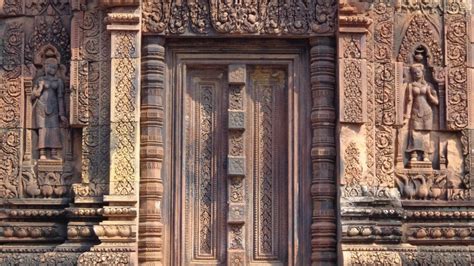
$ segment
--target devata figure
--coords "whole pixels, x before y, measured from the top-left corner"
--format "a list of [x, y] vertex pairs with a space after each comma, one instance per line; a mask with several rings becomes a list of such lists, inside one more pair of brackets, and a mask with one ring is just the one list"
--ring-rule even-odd
[[407, 84], [407, 100], [406, 111], [404, 119], [405, 123], [408, 123], [409, 131], [408, 142], [406, 152], [410, 154], [411, 161], [415, 161], [422, 160], [428, 162], [430, 161], [429, 156], [431, 152], [430, 137], [430, 132], [433, 126], [433, 106], [439, 104], [437, 94], [431, 83], [425, 80], [424, 73], [424, 65], [419, 63], [415, 63], [409, 68], [412, 76], [412, 82]]
[[58, 150], [62, 149], [60, 123], [66, 126], [68, 121], [65, 115], [64, 100], [64, 85], [62, 80], [56, 76], [58, 71], [59, 63], [56, 58], [50, 57], [45, 59], [43, 64], [44, 70], [44, 75], [38, 78], [35, 82], [31, 98], [33, 102], [33, 115], [32, 124], [33, 128], [38, 130], [38, 138], [37, 147], [39, 151], [40, 159], [51, 159], [55, 160], [59, 159], [58, 154]]

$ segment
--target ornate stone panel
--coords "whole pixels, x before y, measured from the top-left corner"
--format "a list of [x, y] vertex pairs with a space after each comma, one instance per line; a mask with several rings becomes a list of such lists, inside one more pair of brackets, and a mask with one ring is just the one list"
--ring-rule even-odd
[[319, 1], [315, 0], [309, 1], [241, 1], [227, 2], [211, 0], [198, 0], [189, 2], [177, 1], [150, 1], [143, 2], [143, 31], [146, 32], [167, 35], [197, 35], [206, 36], [220, 34], [247, 35], [295, 35], [322, 34], [333, 34], [335, 29], [336, 1]]
[[148, 264], [159, 265], [205, 264], [348, 265], [474, 265], [473, 232], [474, 206], [472, 202], [474, 128], [474, 34], [473, 3], [469, 0], [378, 0], [372, 1], [336, 0], [232, 0], [162, 0], [5, 0], [0, 2], [0, 143], [0, 265]]
[[[293, 249], [293, 243], [300, 237], [309, 239], [308, 229], [296, 229], [302, 220], [289, 220], [289, 213], [294, 213], [295, 217], [303, 215], [309, 218], [310, 210], [297, 211], [293, 204], [303, 208], [303, 203], [296, 200], [295, 182], [300, 174], [309, 175], [310, 164], [309, 160], [298, 162], [294, 160], [304, 148], [291, 142], [291, 136], [310, 133], [296, 132], [296, 127], [302, 130], [303, 126], [296, 118], [296, 110], [303, 112], [303, 105], [296, 105], [295, 99], [304, 101], [305, 97], [297, 93], [301, 79], [294, 76], [296, 67], [300, 63], [298, 54], [266, 55], [263, 61], [252, 53], [234, 54], [222, 53], [222, 59], [216, 60], [215, 55], [204, 48], [197, 48], [201, 53], [189, 53], [178, 43], [172, 42], [170, 52], [176, 62], [173, 72], [177, 77], [172, 86], [178, 93], [169, 95], [177, 102], [175, 108], [183, 111], [169, 127], [184, 131], [183, 140], [177, 135], [172, 137], [172, 156], [182, 157], [170, 165], [175, 183], [164, 182], [164, 199], [168, 190], [176, 191], [171, 202], [164, 201], [165, 221], [172, 215], [176, 225], [171, 229], [165, 224], [165, 238], [173, 238], [176, 249], [169, 251], [171, 263], [183, 260], [188, 264], [220, 264], [241, 265], [266, 263], [275, 264], [290, 264], [300, 260], [309, 263], [308, 245], [306, 251]], [[185, 229], [183, 238], [176, 238], [180, 227]], [[305, 190], [309, 195], [309, 187], [298, 184], [297, 190]], [[169, 205], [178, 206], [179, 210], [170, 209]]]
[[253, 152], [252, 167], [253, 171], [250, 177], [253, 182], [253, 243], [252, 248], [254, 261], [283, 261], [286, 256], [287, 229], [287, 208], [278, 207], [287, 205], [286, 195], [288, 194], [286, 185], [287, 181], [288, 149], [285, 143], [287, 136], [282, 130], [287, 126], [286, 110], [287, 80], [285, 71], [278, 69], [266, 69], [257, 67], [250, 70], [249, 98], [254, 99], [252, 122], [249, 127], [249, 133], [253, 135], [250, 146]]
[[[339, 20], [339, 53], [340, 63], [339, 96], [347, 97], [347, 88], [344, 73], [348, 61], [345, 56], [367, 55], [367, 87], [362, 98], [367, 97], [367, 120], [360, 122], [344, 120], [345, 104], [355, 102], [340, 98], [340, 116], [341, 202], [341, 241], [344, 265], [375, 264], [400, 265], [431, 264], [470, 264], [472, 259], [471, 251], [461, 246], [470, 244], [471, 240], [467, 229], [472, 211], [471, 194], [471, 167], [468, 136], [469, 119], [468, 66], [468, 24], [470, 20], [466, 14], [467, 1], [376, 1], [369, 4], [344, 2], [340, 7]], [[355, 45], [346, 45], [349, 33], [363, 35], [367, 43], [359, 51]], [[366, 15], [373, 19], [373, 24], [361, 22], [367, 20]], [[435, 242], [440, 246], [430, 246]]]
[[224, 127], [223, 105], [222, 98], [226, 86], [223, 70], [216, 69], [207, 71], [194, 70], [189, 72], [189, 80], [190, 84], [187, 91], [185, 110], [186, 120], [185, 130], [186, 170], [185, 174], [187, 182], [186, 207], [186, 231], [185, 235], [188, 246], [186, 251], [187, 263], [194, 261], [200, 262], [217, 263], [224, 261], [223, 250], [225, 241], [224, 228], [224, 217], [220, 214], [224, 212], [223, 194], [217, 192], [225, 190], [225, 173], [221, 166], [224, 160], [224, 152], [219, 144], [223, 136], [216, 129]]

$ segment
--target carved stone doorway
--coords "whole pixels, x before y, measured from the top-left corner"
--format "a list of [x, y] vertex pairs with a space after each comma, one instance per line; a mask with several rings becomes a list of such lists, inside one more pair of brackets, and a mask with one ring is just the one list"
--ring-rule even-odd
[[310, 247], [302, 244], [310, 241], [311, 206], [310, 191], [310, 129], [303, 121], [308, 120], [311, 103], [309, 95], [307, 68], [302, 63], [307, 61], [305, 45], [296, 41], [291, 47], [282, 42], [268, 41], [242, 48], [238, 43], [225, 45], [209, 41], [196, 43], [188, 47], [181, 42], [169, 42], [167, 49], [168, 81], [168, 102], [167, 133], [171, 141], [167, 145], [165, 158], [174, 158], [165, 162], [169, 180], [164, 180], [164, 215], [165, 239], [165, 254], [169, 254], [169, 265], [258, 265], [293, 265], [309, 261]]

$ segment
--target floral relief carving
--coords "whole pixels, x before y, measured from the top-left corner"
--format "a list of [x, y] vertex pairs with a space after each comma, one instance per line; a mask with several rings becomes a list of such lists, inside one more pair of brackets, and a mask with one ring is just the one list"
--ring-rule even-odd
[[344, 67], [344, 118], [343, 118], [345, 122], [351, 122], [355, 123], [363, 121], [364, 112], [363, 107], [363, 99], [362, 84], [363, 74], [361, 68], [361, 62], [354, 60], [346, 60]]
[[382, 1], [379, 3], [375, 3], [372, 13], [375, 18], [374, 21], [374, 37], [374, 48], [373, 55], [375, 60], [379, 62], [389, 62], [391, 59], [393, 43], [393, 29], [394, 25], [393, 11], [393, 7], [389, 6]]
[[214, 247], [212, 242], [213, 236], [213, 232], [211, 222], [214, 214], [212, 202], [215, 196], [213, 192], [213, 184], [214, 182], [212, 174], [213, 170], [212, 166], [213, 162], [213, 152], [214, 140], [212, 134], [214, 127], [214, 99], [215, 95], [213, 87], [207, 86], [201, 86], [201, 101], [200, 114], [201, 118], [200, 141], [200, 156], [199, 160], [200, 164], [199, 185], [199, 224], [199, 250], [200, 254], [212, 254]]
[[20, 132], [16, 130], [2, 130], [0, 133], [0, 156], [1, 160], [0, 169], [0, 178], [1, 182], [0, 191], [0, 197], [6, 199], [10, 198], [14, 198], [18, 196], [18, 191], [19, 161], [20, 152], [19, 148], [20, 140]]
[[23, 0], [5, 0], [3, 4], [3, 12], [8, 15], [20, 15], [23, 11], [22, 6]]
[[447, 78], [448, 82], [446, 99], [447, 97], [447, 117], [446, 115], [448, 129], [457, 130], [467, 127], [468, 123], [468, 97], [467, 93], [468, 87], [467, 71], [466, 67], [467, 47], [467, 29], [466, 22], [462, 15], [447, 16], [448, 27], [446, 39], [447, 43], [447, 59], [448, 71]]
[[400, 255], [396, 252], [373, 251], [364, 252], [360, 251], [351, 252], [350, 258], [351, 264], [356, 265], [401, 265], [401, 260]]
[[258, 133], [258, 153], [261, 155], [257, 163], [257, 180], [258, 192], [256, 195], [260, 207], [257, 211], [259, 216], [256, 230], [260, 232], [256, 245], [259, 255], [272, 255], [274, 250], [273, 243], [273, 230], [274, 204], [272, 172], [273, 171], [272, 156], [272, 137], [273, 97], [272, 87], [264, 85], [256, 89], [259, 101], [258, 111], [256, 113], [256, 122], [260, 129]]
[[144, 20], [144, 31], [168, 34], [184, 34], [188, 33], [201, 34], [206, 34], [212, 31], [221, 34], [309, 34], [313, 33], [320, 34], [334, 34], [336, 7], [336, 1], [330, 0], [292, 1], [283, 2], [279, 1], [236, 1], [226, 2], [210, 0], [196, 0], [185, 3], [170, 1], [156, 1], [150, 0], [144, 2], [142, 15]]
[[[346, 195], [347, 196], [357, 196], [357, 191], [355, 188], [356, 187], [367, 185], [363, 177], [363, 168], [360, 162], [360, 152], [355, 142], [351, 142], [346, 148], [344, 154], [344, 160], [345, 164], [344, 171], [344, 182], [345, 186], [344, 190]], [[356, 195], [355, 195], [351, 192], [356, 192]]]
[[137, 66], [131, 57], [137, 51], [134, 42], [135, 36], [135, 32], [119, 32], [112, 38], [116, 38], [117, 46], [114, 52], [117, 58], [115, 69], [114, 78], [116, 82], [116, 90], [113, 96], [113, 118], [117, 122], [112, 125], [111, 142], [115, 141], [116, 149], [111, 158], [115, 165], [112, 178], [114, 185], [113, 193], [119, 195], [130, 195], [136, 193], [135, 176], [138, 170], [135, 164], [136, 149], [138, 149], [135, 144], [135, 137], [137, 133], [137, 129], [135, 123], [136, 101], [138, 90], [134, 82], [136, 75]]
[[351, 58], [360, 59], [361, 57], [361, 46], [360, 39], [354, 38], [356, 37], [351, 36], [351, 38], [344, 38], [344, 43], [343, 47], [344, 58]]
[[409, 60], [411, 60], [415, 49], [422, 43], [428, 51], [429, 55], [428, 59], [431, 66], [442, 66], [443, 60], [443, 55], [440, 43], [439, 42], [440, 38], [438, 32], [431, 23], [431, 22], [426, 19], [424, 15], [415, 15], [411, 20], [406, 30], [399, 50], [398, 57], [398, 61], [408, 64], [413, 63]]
[[26, 63], [33, 63], [35, 54], [39, 52], [41, 48], [48, 44], [55, 46], [61, 56], [60, 57], [61, 61], [59, 63], [67, 66], [71, 57], [70, 37], [68, 29], [65, 27], [68, 25], [63, 22], [63, 17], [59, 16], [39, 16], [35, 18], [34, 28], [34, 32], [31, 36], [28, 43], [25, 47], [25, 59]]

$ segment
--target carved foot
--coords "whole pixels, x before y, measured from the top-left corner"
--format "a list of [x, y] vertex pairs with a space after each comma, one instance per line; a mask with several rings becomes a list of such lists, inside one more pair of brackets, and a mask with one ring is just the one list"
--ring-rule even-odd
[[49, 159], [54, 160], [59, 160], [60, 158], [59, 159], [57, 151], [56, 149], [52, 149], [51, 152], [51, 158]]
[[40, 153], [40, 158], [38, 159], [45, 160], [47, 159], [46, 153], [46, 150], [42, 149], [38, 152]]

